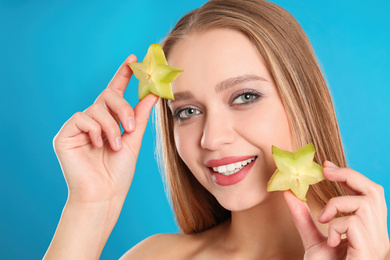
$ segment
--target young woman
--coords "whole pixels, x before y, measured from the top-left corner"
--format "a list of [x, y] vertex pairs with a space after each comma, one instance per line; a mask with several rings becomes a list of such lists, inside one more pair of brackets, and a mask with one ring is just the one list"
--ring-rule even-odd
[[[163, 46], [169, 64], [185, 70], [173, 83], [174, 101], [160, 100], [158, 106], [162, 153], [169, 190], [178, 223], [183, 232], [178, 234], [163, 234], [152, 236], [128, 251], [122, 259], [303, 259], [384, 259], [389, 248], [387, 228], [387, 212], [383, 188], [352, 169], [347, 168], [332, 101], [309, 41], [299, 25], [289, 13], [274, 4], [261, 0], [212, 0], [203, 6], [184, 16], [165, 40]], [[104, 91], [86, 111], [77, 113], [66, 123], [55, 138], [54, 144], [69, 190], [69, 197], [55, 235], [46, 255], [45, 259], [97, 259], [118, 217], [132, 180], [143, 134], [152, 108], [159, 100], [152, 94], [141, 100], [133, 110], [122, 96], [133, 73], [126, 64], [137, 60], [133, 54], [125, 61]], [[312, 141], [316, 148], [315, 161], [324, 165], [323, 174], [328, 179], [309, 189], [307, 205], [289, 192], [266, 192], [266, 185], [276, 167], [271, 154], [271, 145], [292, 151]], [[235, 170], [227, 174], [225, 166], [234, 164]], [[125, 130], [121, 136], [119, 121]]]

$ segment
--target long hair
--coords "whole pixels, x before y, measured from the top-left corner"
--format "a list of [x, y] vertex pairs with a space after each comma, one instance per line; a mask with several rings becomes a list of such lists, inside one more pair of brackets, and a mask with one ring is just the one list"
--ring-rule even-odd
[[[207, 30], [219, 28], [227, 28], [237, 30], [245, 34], [254, 44], [264, 59], [277, 87], [287, 114], [295, 148], [312, 142], [316, 148], [315, 161], [321, 164], [324, 160], [329, 160], [342, 167], [346, 167], [346, 162], [336, 116], [330, 94], [310, 42], [299, 24], [290, 13], [275, 4], [262, 0], [211, 0], [201, 7], [190, 12], [182, 17], [163, 42], [163, 49], [167, 57], [176, 43], [193, 33], [201, 33]], [[167, 186], [178, 225], [184, 233], [194, 233], [206, 230], [222, 222], [230, 217], [230, 212], [222, 207], [213, 196], [195, 178], [180, 157], [176, 148], [173, 132], [173, 121], [166, 100], [160, 100], [157, 109], [158, 130], [165, 177]], [[324, 206], [330, 198], [346, 194], [339, 184], [331, 182], [325, 180], [311, 187], [317, 200]]]

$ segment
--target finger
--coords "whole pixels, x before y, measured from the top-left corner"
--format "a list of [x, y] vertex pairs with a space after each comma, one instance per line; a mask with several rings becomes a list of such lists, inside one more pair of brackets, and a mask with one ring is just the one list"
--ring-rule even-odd
[[359, 214], [359, 211], [364, 208], [366, 213], [374, 212], [374, 208], [368, 199], [362, 196], [342, 196], [336, 197], [330, 199], [318, 217], [318, 221], [322, 223], [327, 223], [337, 215], [337, 213], [355, 213]]
[[99, 147], [103, 147], [103, 142], [101, 134], [101, 128], [99, 124], [94, 120], [85, 114], [81, 112], [77, 112], [66, 122], [60, 131], [59, 134], [65, 137], [73, 137], [78, 135], [82, 133], [88, 133], [90, 140], [94, 146]]
[[134, 109], [135, 124], [136, 126], [135, 130], [131, 134], [125, 133], [123, 135], [123, 141], [136, 150], [134, 151], [139, 151], [142, 142], [142, 138], [146, 128], [152, 109], [159, 99], [159, 97], [153, 94], [148, 94], [144, 99], [140, 100]]
[[330, 247], [334, 247], [338, 246], [341, 240], [341, 235], [346, 234], [350, 247], [363, 249], [369, 245], [368, 237], [369, 236], [360, 219], [355, 214], [350, 216], [342, 217], [333, 219], [328, 225], [328, 244]]
[[110, 147], [115, 151], [119, 151], [122, 147], [121, 133], [120, 128], [118, 124], [106, 108], [101, 104], [94, 104], [88, 108], [85, 112], [88, 115], [93, 119], [101, 126], [102, 130], [105, 134], [110, 144]]
[[306, 203], [296, 198], [294, 194], [290, 191], [284, 191], [283, 195], [291, 214], [295, 225], [301, 237], [305, 250], [306, 250], [316, 244], [320, 243], [326, 239], [324, 235], [323, 235], [314, 221], [312, 217], [309, 209]]
[[121, 123], [125, 131], [130, 132], [134, 130], [135, 128], [134, 112], [132, 108], [128, 102], [119, 94], [117, 92], [108, 88], [103, 91], [99, 98], [98, 97], [97, 103], [103, 103], [109, 110], [112, 113], [115, 120]]
[[[324, 176], [328, 174], [330, 170], [335, 169], [339, 169], [339, 167], [334, 164], [333, 163], [329, 161], [325, 161], [323, 164], [323, 172]], [[361, 194], [357, 192], [349, 187], [344, 183], [340, 183], [343, 188], [347, 193], [347, 194], [352, 195], [359, 195]]]
[[[376, 251], [379, 253], [385, 252], [387, 244], [382, 241], [388, 241], [386, 210], [386, 206], [384, 202], [378, 203], [375, 198], [368, 196], [342, 196], [340, 197], [336, 197], [329, 200], [324, 209], [318, 218], [319, 222], [324, 223], [328, 223], [334, 220], [337, 212], [350, 213], [354, 213], [355, 216], [359, 218], [360, 222], [367, 232], [367, 234], [378, 241], [374, 245]], [[335, 245], [338, 240], [335, 233], [333, 235], [334, 239], [331, 245]], [[335, 230], [331, 230], [331, 232], [335, 232]]]
[[108, 85], [108, 89], [109, 88], [115, 91], [122, 96], [123, 96], [124, 93], [126, 89], [130, 79], [133, 73], [130, 67], [127, 65], [128, 63], [137, 62], [137, 59], [135, 55], [131, 54], [122, 64], [119, 68], [114, 76]]
[[349, 168], [340, 168], [327, 160], [324, 164], [323, 174], [326, 178], [331, 181], [338, 182], [345, 185], [353, 195], [358, 194], [370, 194], [374, 190], [375, 190], [377, 185], [373, 182], [363, 175]]

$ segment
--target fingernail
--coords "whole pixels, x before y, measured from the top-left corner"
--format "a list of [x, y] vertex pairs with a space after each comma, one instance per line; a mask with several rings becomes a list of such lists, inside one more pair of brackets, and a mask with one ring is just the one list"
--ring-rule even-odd
[[122, 142], [121, 137], [117, 137], [115, 140], [115, 144], [117, 148], [121, 148], [122, 146]]
[[129, 117], [127, 120], [127, 124], [130, 131], [136, 130], [135, 129], [135, 121], [133, 117]]
[[318, 219], [321, 217], [324, 211], [324, 209], [322, 209], [318, 215]]
[[326, 163], [325, 167], [330, 170], [333, 170], [338, 168], [338, 166], [334, 164], [334, 163], [330, 161], [326, 161]]
[[100, 136], [97, 141], [98, 147], [102, 147], [103, 145], [103, 140], [101, 136]]

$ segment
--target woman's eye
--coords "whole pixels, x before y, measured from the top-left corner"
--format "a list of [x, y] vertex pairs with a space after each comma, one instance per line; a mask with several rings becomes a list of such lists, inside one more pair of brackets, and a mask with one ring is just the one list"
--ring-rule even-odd
[[244, 93], [239, 95], [233, 100], [233, 104], [239, 104], [250, 103], [257, 99], [259, 96], [258, 94], [254, 93]]
[[183, 109], [179, 109], [174, 113], [173, 118], [180, 119], [187, 119], [195, 115], [200, 114], [200, 111], [196, 109], [192, 108], [185, 108]]

